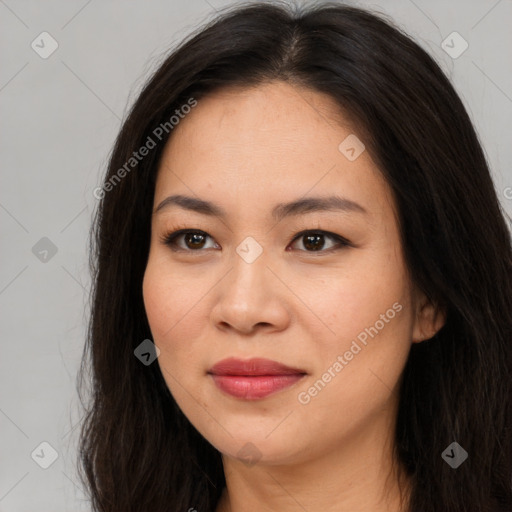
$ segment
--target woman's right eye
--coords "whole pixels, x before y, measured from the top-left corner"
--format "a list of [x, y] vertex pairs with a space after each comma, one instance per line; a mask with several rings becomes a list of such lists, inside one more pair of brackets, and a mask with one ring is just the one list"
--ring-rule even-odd
[[[174, 251], [178, 251], [193, 252], [197, 250], [205, 248], [205, 238], [211, 238], [207, 233], [196, 230], [180, 230], [172, 232], [163, 235], [161, 242], [170, 247]], [[186, 245], [185, 247], [181, 246], [178, 242], [181, 238]]]

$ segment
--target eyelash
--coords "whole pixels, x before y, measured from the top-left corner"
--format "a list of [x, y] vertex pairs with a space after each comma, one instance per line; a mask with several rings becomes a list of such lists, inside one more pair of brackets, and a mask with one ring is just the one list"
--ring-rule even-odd
[[[298, 250], [301, 252], [310, 253], [314, 255], [329, 254], [347, 247], [353, 247], [353, 245], [350, 241], [343, 237], [334, 233], [318, 229], [316, 230], [308, 229], [310, 230], [304, 230], [296, 234], [290, 243], [293, 243], [297, 240], [308, 235], [322, 235], [332, 239], [338, 243], [338, 245], [329, 249], [316, 251]], [[169, 247], [173, 252], [197, 253], [204, 252], [204, 249], [185, 249], [177, 247], [176, 240], [179, 236], [189, 234], [197, 234], [212, 238], [209, 234], [203, 231], [184, 227], [182, 228], [176, 228], [164, 234], [160, 237], [160, 242]]]

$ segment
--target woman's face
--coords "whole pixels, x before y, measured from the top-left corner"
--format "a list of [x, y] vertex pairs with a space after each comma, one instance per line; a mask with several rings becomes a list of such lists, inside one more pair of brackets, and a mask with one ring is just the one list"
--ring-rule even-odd
[[[200, 100], [195, 108], [176, 125], [163, 155], [156, 183], [150, 251], [143, 284], [145, 306], [154, 342], [161, 352], [157, 360], [167, 384], [179, 407], [201, 434], [222, 453], [241, 460], [274, 464], [299, 462], [342, 447], [357, 435], [388, 436], [396, 413], [398, 382], [412, 342], [432, 336], [425, 307], [420, 314], [421, 298], [413, 289], [407, 275], [390, 189], [349, 124], [334, 121], [335, 105], [328, 96], [278, 82], [252, 89], [224, 91]], [[226, 358], [242, 359], [265, 358], [299, 371], [291, 375], [278, 366], [223, 367], [212, 368]], [[181, 206], [170, 200], [156, 212], [162, 201], [176, 194], [194, 199]], [[172, 245], [165, 245], [163, 238], [180, 229], [202, 232], [179, 234]], [[312, 199], [327, 201], [321, 209], [312, 201], [289, 207], [279, 205]], [[199, 200], [216, 206], [199, 207]], [[296, 236], [305, 229], [312, 233]]]

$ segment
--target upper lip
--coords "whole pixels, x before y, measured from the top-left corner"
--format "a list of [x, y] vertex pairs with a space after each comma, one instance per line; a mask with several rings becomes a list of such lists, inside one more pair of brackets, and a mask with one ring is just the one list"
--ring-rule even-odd
[[254, 358], [243, 360], [235, 358], [227, 358], [216, 363], [207, 373], [218, 375], [251, 376], [280, 375], [305, 374], [305, 371], [297, 368], [290, 367], [273, 360], [261, 358]]

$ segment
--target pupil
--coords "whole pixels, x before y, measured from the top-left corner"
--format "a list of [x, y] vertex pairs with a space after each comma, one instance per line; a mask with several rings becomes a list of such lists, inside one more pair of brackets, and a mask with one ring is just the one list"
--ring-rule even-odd
[[[324, 235], [306, 235], [306, 242], [304, 245], [306, 248], [311, 249], [314, 251], [321, 249], [323, 247], [323, 243], [319, 244], [318, 243], [318, 239]], [[316, 243], [313, 241], [316, 240]]]
[[[188, 243], [192, 240], [191, 245], [196, 248], [202, 246], [204, 242], [204, 240], [199, 240], [204, 236], [202, 235], [197, 233], [193, 233], [186, 236], [186, 242]], [[200, 244], [198, 245], [193, 245], [195, 244]]]

